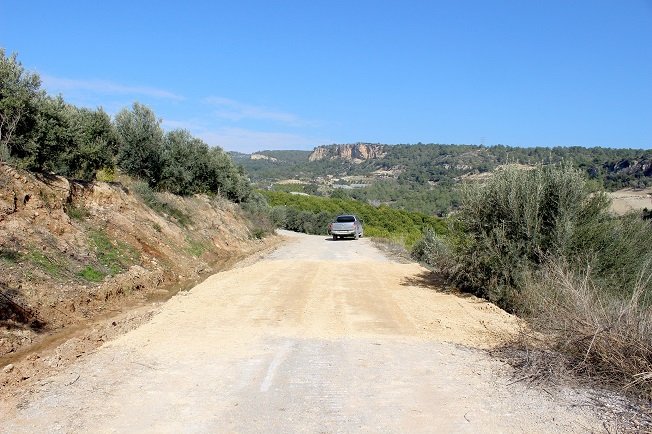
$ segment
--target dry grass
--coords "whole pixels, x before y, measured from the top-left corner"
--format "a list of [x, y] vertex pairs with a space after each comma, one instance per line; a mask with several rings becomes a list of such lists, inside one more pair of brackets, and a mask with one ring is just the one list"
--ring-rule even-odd
[[552, 261], [535, 280], [531, 278], [522, 294], [522, 302], [536, 330], [543, 332], [550, 339], [549, 346], [565, 356], [571, 369], [603, 384], [614, 386], [636, 395], [652, 400], [652, 311], [648, 287], [652, 278], [652, 270], [648, 263], [639, 276], [633, 289], [627, 292], [627, 288], [621, 288], [621, 292], [631, 294], [625, 297], [613, 297], [592, 278], [590, 269], [579, 275], [558, 261]]
[[[515, 382], [525, 382], [546, 388], [548, 384], [584, 384], [597, 389], [591, 405], [600, 409], [617, 431], [652, 432], [652, 301], [648, 290], [652, 274], [652, 264], [648, 264], [639, 275], [633, 288], [620, 288], [621, 296], [614, 296], [612, 291], [606, 291], [596, 282], [588, 268], [580, 275], [560, 261], [551, 261], [541, 272], [529, 278], [520, 299], [522, 309], [529, 321], [530, 329], [525, 330], [513, 341], [493, 352], [516, 368]], [[610, 389], [626, 393], [628, 400], [603, 390]]]
[[[514, 382], [523, 382], [543, 388], [553, 385], [583, 385], [592, 387], [595, 391], [590, 405], [601, 412], [607, 432], [652, 432], [652, 302], [649, 290], [652, 273], [652, 264], [648, 263], [635, 281], [634, 288], [619, 288], [620, 296], [604, 289], [593, 277], [590, 268], [579, 274], [557, 259], [549, 263], [542, 270], [528, 279], [519, 299], [523, 315], [528, 319], [528, 327], [511, 342], [493, 351], [495, 355], [512, 365], [516, 370]], [[619, 396], [622, 392], [628, 397]]]
[[408, 263], [412, 262], [410, 254], [405, 247], [405, 245], [392, 239], [380, 237], [373, 237], [371, 239], [375, 247], [382, 251], [384, 253], [390, 258], [400, 263]]
[[621, 394], [619, 390], [614, 391], [604, 387], [598, 378], [589, 378], [576, 371], [577, 363], [570, 356], [553, 349], [552, 341], [546, 336], [529, 330], [524, 330], [514, 340], [490, 351], [492, 355], [510, 364], [514, 369], [514, 378], [510, 384], [521, 382], [539, 389], [554, 396], [555, 392], [568, 388], [574, 389], [581, 385], [590, 388], [585, 397], [586, 402], [578, 402], [577, 405], [591, 407], [599, 414], [606, 432], [629, 432], [652, 433], [652, 407], [649, 400]]

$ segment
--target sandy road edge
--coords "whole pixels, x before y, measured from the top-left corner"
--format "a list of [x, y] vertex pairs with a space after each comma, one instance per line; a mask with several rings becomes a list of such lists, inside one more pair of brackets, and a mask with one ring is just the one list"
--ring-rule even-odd
[[[48, 377], [65, 371], [74, 361], [94, 353], [103, 345], [143, 325], [156, 315], [167, 300], [155, 302], [148, 302], [137, 304], [126, 303], [121, 311], [98, 317], [77, 326], [72, 326], [43, 337], [39, 342], [27, 348], [11, 363], [0, 366], [0, 399], [9, 405], [13, 401], [14, 405], [25, 402]], [[273, 252], [283, 244], [291, 241], [288, 237], [276, 234], [265, 239], [260, 248], [246, 253], [224, 268], [206, 275], [199, 281], [192, 282], [190, 289], [214, 275], [236, 268], [243, 268], [254, 264]]]

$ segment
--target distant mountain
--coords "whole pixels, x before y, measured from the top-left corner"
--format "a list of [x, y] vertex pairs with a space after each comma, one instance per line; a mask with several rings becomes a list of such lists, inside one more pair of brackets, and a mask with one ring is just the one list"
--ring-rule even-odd
[[306, 187], [296, 183], [273, 187], [278, 189], [307, 192], [313, 194], [329, 194], [343, 189], [347, 195], [375, 204], [383, 203], [408, 210], [443, 215], [455, 208], [459, 198], [457, 186], [460, 182], [486, 179], [496, 168], [509, 164], [531, 165], [570, 162], [611, 191], [626, 187], [640, 188], [652, 185], [652, 150], [570, 147], [538, 148], [523, 148], [500, 146], [487, 147], [474, 145], [415, 144], [386, 145], [382, 144], [357, 143], [320, 146], [310, 151], [277, 151], [269, 150], [248, 154], [231, 153], [231, 157], [247, 171], [252, 181], [265, 188], [276, 185], [278, 181], [290, 179], [303, 181]]
[[296, 150], [264, 150], [249, 154], [234, 152], [229, 152], [229, 156], [236, 161], [251, 160], [258, 160], [262, 159], [274, 162], [287, 163], [306, 162], [312, 151]]
[[451, 145], [434, 144], [392, 145], [357, 143], [320, 146], [310, 151], [279, 151], [269, 150], [248, 154], [231, 153], [232, 158], [244, 167], [254, 179], [274, 180], [288, 178], [303, 178], [308, 181], [317, 176], [368, 176], [377, 171], [390, 171], [405, 180], [438, 182], [441, 178], [453, 178], [492, 171], [497, 166], [512, 163], [531, 165], [556, 163], [569, 161], [586, 171], [590, 177], [603, 179], [609, 188], [652, 184], [652, 154], [652, 150], [570, 147], [537, 148], [522, 148], [501, 146]]

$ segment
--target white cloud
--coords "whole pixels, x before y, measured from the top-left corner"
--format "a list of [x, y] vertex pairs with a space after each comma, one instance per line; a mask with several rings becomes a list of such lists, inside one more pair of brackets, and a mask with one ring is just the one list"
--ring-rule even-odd
[[183, 97], [174, 93], [165, 90], [144, 86], [130, 86], [103, 80], [86, 80], [62, 78], [45, 75], [41, 75], [41, 79], [44, 86], [51, 92], [78, 91], [83, 91], [101, 94], [114, 95], [118, 94], [123, 95], [141, 95], [156, 98], [176, 100], [183, 100]]
[[239, 128], [222, 128], [215, 131], [210, 131], [196, 132], [195, 134], [210, 145], [216, 145], [228, 150], [248, 153], [268, 149], [310, 149], [321, 144], [331, 143], [327, 140], [311, 138], [296, 134], [280, 132], [275, 132], [257, 131]]
[[226, 98], [220, 97], [207, 97], [204, 102], [216, 107], [214, 114], [219, 118], [234, 121], [239, 121], [244, 119], [267, 120], [295, 126], [304, 126], [310, 123], [301, 119], [296, 115], [291, 113], [274, 110], [264, 107], [251, 105]]

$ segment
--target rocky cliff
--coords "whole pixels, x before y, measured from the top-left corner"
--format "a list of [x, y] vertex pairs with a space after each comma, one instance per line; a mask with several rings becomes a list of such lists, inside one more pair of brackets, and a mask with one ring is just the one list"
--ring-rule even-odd
[[366, 160], [383, 158], [386, 154], [386, 145], [374, 144], [358, 143], [356, 144], [347, 144], [322, 146], [315, 148], [309, 157], [309, 161], [317, 161], [326, 159], [331, 160], [335, 160], [339, 159], [359, 163]]
[[652, 176], [652, 159], [640, 158], [642, 159], [624, 159], [614, 162], [605, 163], [603, 167], [610, 173], [622, 174], [642, 177], [640, 176], [648, 177]]
[[277, 162], [278, 160], [277, 158], [271, 157], [263, 154], [255, 153], [250, 155], [250, 159], [253, 160], [266, 160], [272, 162]]

